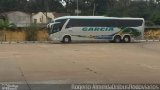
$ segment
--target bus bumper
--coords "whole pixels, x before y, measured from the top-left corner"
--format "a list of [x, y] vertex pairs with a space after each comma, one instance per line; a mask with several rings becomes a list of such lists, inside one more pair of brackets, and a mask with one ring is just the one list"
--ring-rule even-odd
[[52, 41], [57, 42], [61, 42], [61, 39], [56, 37], [50, 36], [49, 35], [49, 40]]

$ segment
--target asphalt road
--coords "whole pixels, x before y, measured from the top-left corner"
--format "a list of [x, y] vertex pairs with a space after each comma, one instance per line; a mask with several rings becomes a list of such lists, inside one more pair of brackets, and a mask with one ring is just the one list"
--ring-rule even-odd
[[128, 44], [122, 43], [118, 44], [112, 43], [85, 43], [63, 44], [50, 44], [46, 43], [28, 44], [0, 44], [0, 82], [7, 83], [7, 82], [32, 83], [40, 84], [47, 83], [51, 84], [66, 83], [160, 83], [160, 42], [144, 42], [142, 43], [132, 43]]

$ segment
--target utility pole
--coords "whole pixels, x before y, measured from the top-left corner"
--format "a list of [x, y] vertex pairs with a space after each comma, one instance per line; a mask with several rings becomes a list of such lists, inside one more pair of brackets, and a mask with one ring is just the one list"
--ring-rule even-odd
[[79, 4], [78, 0], [77, 0], [77, 17], [79, 14], [79, 5], [78, 4]]
[[48, 12], [48, 8], [49, 10], [48, 4], [48, 0], [45, 0], [46, 12], [46, 16], [45, 14], [46, 18], [46, 23], [48, 23], [48, 14], [47, 16]]
[[[32, 21], [32, 12], [29, 11], [29, 15], [30, 21], [29, 21], [31, 25]], [[30, 4], [30, 0], [27, 0], [26, 7], [27, 9], [27, 6], [31, 5]], [[25, 24], [28, 26], [30, 24]], [[28, 12], [27, 10], [26, 13]], [[29, 9], [28, 8], [28, 10], [29, 10]]]
[[93, 12], [93, 16], [95, 16], [95, 10], [96, 4], [94, 2]]
[[93, 12], [93, 17], [95, 14], [95, 9], [96, 7], [95, 0], [94, 1]]

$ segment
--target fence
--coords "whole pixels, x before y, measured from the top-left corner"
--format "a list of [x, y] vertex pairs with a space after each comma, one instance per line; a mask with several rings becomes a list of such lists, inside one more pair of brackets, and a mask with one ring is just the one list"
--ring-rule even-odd
[[[47, 29], [44, 29], [40, 30], [36, 30], [33, 35], [33, 32], [31, 32], [28, 34], [29, 31], [25, 30], [19, 30], [15, 31], [11, 30], [0, 30], [0, 41], [18, 41], [16, 42], [25, 41], [47, 41], [48, 39], [48, 33]], [[156, 40], [160, 40], [160, 29], [146, 29], [144, 33], [144, 39], [148, 39], [147, 40], [151, 39]], [[26, 38], [28, 37], [31, 37], [31, 39]], [[34, 39], [32, 39], [33, 37], [34, 35]], [[32, 35], [29, 35], [30, 34]]]
[[154, 39], [160, 40], [160, 26], [145, 26], [145, 32], [144, 33], [145, 39], [151, 39], [156, 40]]
[[[29, 36], [28, 31], [23, 30], [21, 31], [16, 31], [4, 30], [6, 31], [2, 30], [0, 32], [0, 41], [14, 41], [18, 42], [23, 41], [33, 41], [31, 40], [36, 41], [47, 41], [48, 39], [48, 34], [46, 30], [39, 30], [35, 32], [36, 34], [30, 35]], [[36, 39], [32, 39], [33, 37], [33, 35], [36, 35], [34, 36], [35, 38]], [[31, 39], [28, 39], [28, 36], [32, 37], [31, 38]], [[33, 32], [29, 33], [32, 34], [32, 33]]]

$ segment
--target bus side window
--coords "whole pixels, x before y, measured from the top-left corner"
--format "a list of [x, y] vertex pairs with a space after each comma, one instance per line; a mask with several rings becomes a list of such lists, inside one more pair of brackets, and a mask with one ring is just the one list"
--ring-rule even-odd
[[71, 25], [67, 25], [66, 28], [72, 28], [72, 26]]
[[70, 19], [67, 24], [65, 28], [68, 29], [66, 28], [71, 28], [72, 26], [72, 19]]

